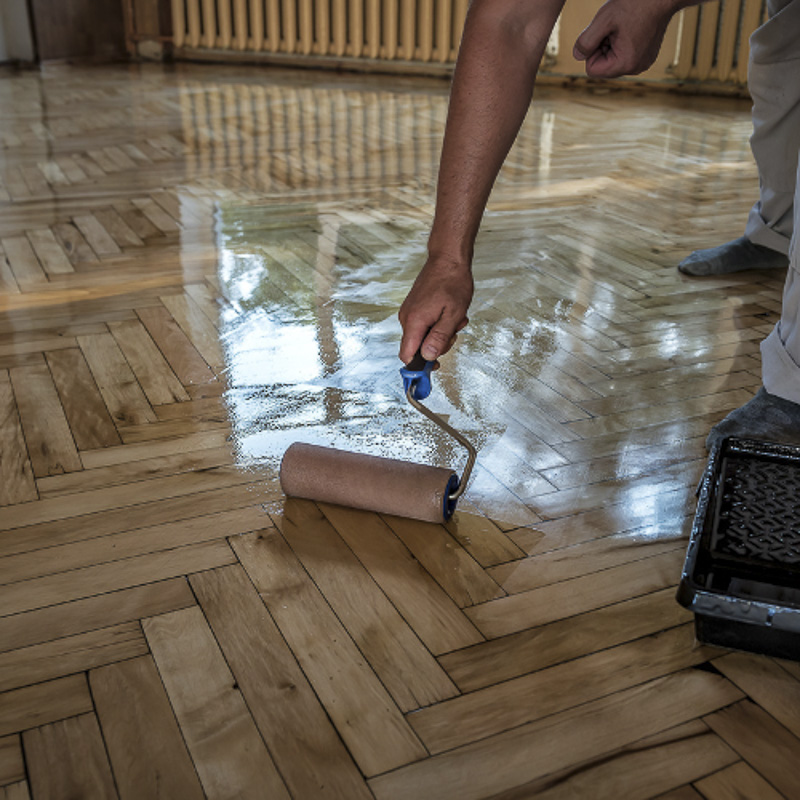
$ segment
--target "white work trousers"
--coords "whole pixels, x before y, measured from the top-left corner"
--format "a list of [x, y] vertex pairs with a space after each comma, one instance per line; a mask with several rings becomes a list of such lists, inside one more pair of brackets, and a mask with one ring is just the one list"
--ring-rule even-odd
[[763, 383], [768, 392], [800, 404], [800, 241], [800, 173], [797, 168], [800, 149], [800, 0], [768, 0], [769, 19], [752, 34], [750, 42], [749, 86], [753, 102], [754, 131], [751, 142], [759, 173], [760, 198], [751, 211], [745, 234], [754, 242], [788, 254], [790, 262], [784, 291], [781, 319], [761, 346]]

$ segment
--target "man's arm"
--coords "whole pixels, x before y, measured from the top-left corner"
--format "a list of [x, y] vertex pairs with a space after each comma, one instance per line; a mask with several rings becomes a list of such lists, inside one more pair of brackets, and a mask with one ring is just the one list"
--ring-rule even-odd
[[457, 331], [467, 325], [467, 312], [473, 293], [471, 269], [474, 242], [492, 186], [530, 105], [536, 73], [551, 31], [565, 0], [473, 0], [466, 20], [452, 87], [438, 180], [436, 209], [428, 246], [428, 259], [400, 310], [400, 321], [404, 329], [399, 358], [408, 363], [420, 346], [426, 359], [433, 360], [448, 350]]

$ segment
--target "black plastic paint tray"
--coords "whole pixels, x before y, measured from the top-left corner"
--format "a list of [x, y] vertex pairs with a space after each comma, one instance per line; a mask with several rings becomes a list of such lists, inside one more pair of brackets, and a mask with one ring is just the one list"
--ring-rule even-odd
[[698, 503], [682, 577], [677, 594], [678, 602], [694, 612], [697, 638], [704, 643], [796, 660], [800, 660], [800, 447], [728, 437], [713, 449], [699, 489]]

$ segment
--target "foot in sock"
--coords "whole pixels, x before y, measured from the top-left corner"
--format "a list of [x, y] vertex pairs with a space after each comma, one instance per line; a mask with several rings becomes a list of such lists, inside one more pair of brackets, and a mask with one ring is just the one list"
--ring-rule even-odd
[[692, 253], [678, 265], [678, 270], [685, 274], [695, 276], [723, 275], [746, 270], [784, 268], [788, 267], [788, 258], [782, 253], [760, 245], [754, 244], [744, 236], [713, 248], [698, 250]]
[[718, 442], [728, 436], [733, 436], [789, 444], [800, 444], [800, 404], [785, 399], [769, 393], [762, 387], [752, 400], [741, 407], [733, 411], [724, 419], [713, 427], [706, 441], [706, 446], [709, 450]]

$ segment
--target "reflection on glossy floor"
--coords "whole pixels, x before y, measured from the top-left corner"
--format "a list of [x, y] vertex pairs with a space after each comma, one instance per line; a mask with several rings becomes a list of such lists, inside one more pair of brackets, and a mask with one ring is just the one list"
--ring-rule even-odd
[[397, 309], [423, 257], [447, 89], [442, 82], [223, 67], [61, 69], [0, 77], [0, 304], [0, 792], [6, 797], [456, 798], [599, 797], [798, 797], [800, 670], [796, 665], [695, 646], [689, 615], [673, 601], [709, 426], [750, 397], [759, 384], [759, 342], [777, 318], [781, 274], [691, 280], [673, 267], [689, 250], [737, 236], [755, 192], [747, 103], [543, 90], [497, 185], [479, 242], [473, 320], [437, 376], [430, 405], [479, 444], [478, 470], [454, 521], [444, 527], [282, 498], [276, 479], [279, 458], [290, 441], [308, 441], [461, 469], [463, 454], [403, 402], [397, 371]]

